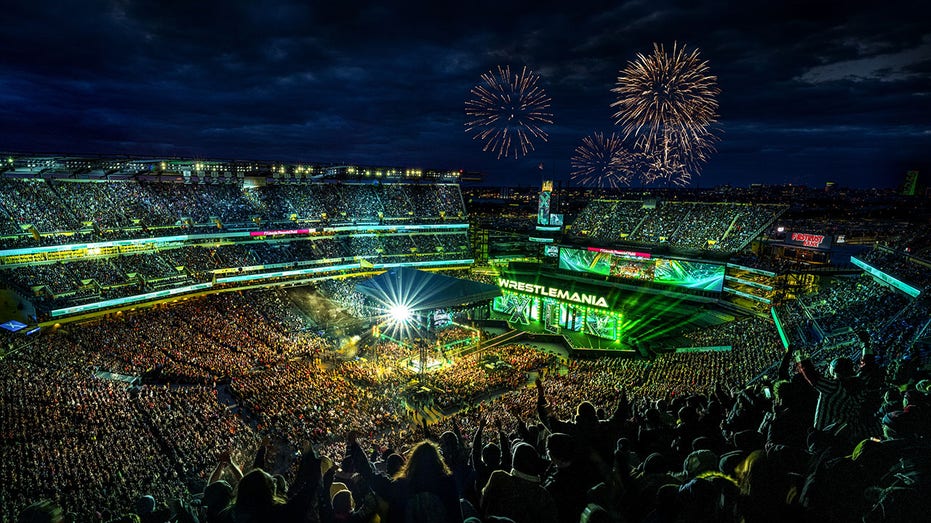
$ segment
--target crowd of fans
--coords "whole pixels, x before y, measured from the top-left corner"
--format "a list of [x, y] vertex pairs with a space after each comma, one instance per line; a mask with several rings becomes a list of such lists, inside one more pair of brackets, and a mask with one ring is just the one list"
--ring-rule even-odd
[[820, 288], [818, 292], [800, 298], [796, 303], [806, 311], [821, 335], [828, 336], [838, 333], [861, 328], [873, 328], [890, 317], [890, 314], [902, 310], [909, 302], [908, 298], [885, 286], [878, 283], [867, 275], [854, 278], [837, 278]]
[[354, 234], [268, 243], [257, 241], [218, 244], [214, 243], [168, 247], [148, 252], [40, 264], [7, 266], [0, 270], [0, 276], [25, 296], [35, 296], [39, 305], [55, 309], [95, 299], [99, 300], [210, 281], [214, 272], [224, 269], [264, 270], [270, 266], [295, 267], [325, 260], [356, 260], [361, 257], [374, 264], [402, 261], [424, 261], [468, 258], [469, 246], [465, 232], [406, 234]]
[[2, 232], [11, 235], [24, 235], [21, 225], [31, 224], [39, 234], [94, 229], [98, 231], [124, 231], [123, 237], [149, 236], [153, 229], [179, 227], [239, 227], [254, 228], [271, 224], [318, 223], [368, 223], [451, 219], [462, 221], [466, 215], [458, 184], [381, 184], [312, 182], [292, 184], [271, 184], [258, 188], [246, 188], [237, 183], [197, 184], [166, 183], [131, 179], [94, 182], [78, 180], [28, 179], [1, 177], [0, 182], [0, 204], [9, 221], [3, 224]]
[[355, 287], [359, 283], [357, 279], [350, 278], [348, 279], [332, 279], [319, 282], [317, 288], [335, 304], [344, 309], [351, 315], [355, 317], [364, 317], [367, 311], [365, 303], [365, 297], [360, 293], [355, 291]]
[[877, 268], [895, 277], [920, 289], [928, 288], [931, 284], [931, 272], [928, 265], [930, 263], [927, 259], [914, 256], [910, 253], [882, 248], [875, 248], [864, 256], [864, 261]]
[[579, 214], [573, 223], [570, 231], [573, 235], [603, 242], [629, 241], [668, 245], [675, 248], [735, 252], [741, 249], [767, 225], [772, 222], [785, 210], [785, 206], [773, 205], [751, 205], [740, 203], [714, 203], [655, 201], [629, 201], [595, 200], [588, 204]]
[[793, 267], [793, 261], [785, 258], [779, 258], [772, 256], [763, 256], [755, 254], [751, 252], [741, 252], [733, 256], [729, 259], [729, 263], [780, 274], [785, 272]]
[[[415, 355], [414, 348], [386, 342], [352, 360], [333, 359], [333, 343], [302, 328], [303, 322], [284, 291], [218, 295], [60, 329], [28, 350], [5, 357], [0, 368], [2, 434], [0, 477], [4, 491], [0, 519], [12, 520], [31, 502], [48, 497], [79, 521], [106, 521], [133, 510], [142, 517], [181, 520], [199, 512], [201, 521], [228, 521], [209, 514], [219, 470], [249, 463], [259, 448], [258, 469], [282, 476], [277, 491], [283, 507], [297, 503], [308, 487], [328, 493], [331, 478], [314, 476], [307, 487], [307, 461], [330, 455], [335, 484], [345, 483], [348, 494], [321, 497], [307, 510], [321, 521], [366, 521], [378, 510], [389, 522], [412, 509], [405, 475], [396, 470], [399, 461], [415, 462], [430, 451], [419, 441], [441, 433], [438, 456], [449, 470], [447, 499], [439, 496], [449, 521], [502, 516], [518, 521], [575, 521], [600, 514], [614, 521], [762, 521], [798, 516], [835, 520], [900, 521], [924, 503], [905, 504], [904, 499], [920, 499], [928, 466], [921, 460], [898, 459], [925, 450], [927, 382], [906, 389], [905, 403], [881, 402], [888, 386], [913, 383], [923, 376], [914, 368], [884, 385], [874, 366], [897, 358], [928, 311], [915, 300], [893, 319], [858, 304], [858, 294], [882, 301], [885, 297], [866, 280], [842, 281], [803, 301], [799, 319], [829, 317], [848, 321], [852, 334], [830, 346], [813, 344], [806, 348], [833, 369], [822, 375], [803, 353], [795, 373], [768, 319], [748, 319], [687, 333], [686, 342], [693, 347], [730, 346], [730, 351], [663, 353], [652, 359], [559, 360], [528, 345], [510, 345], [458, 358], [430, 376], [437, 404], [452, 414], [423, 432], [405, 401], [416, 371], [396, 364]], [[824, 423], [828, 395], [847, 389], [857, 391], [856, 423]], [[537, 485], [532, 504], [553, 509], [542, 515], [504, 500], [515, 478]], [[226, 517], [247, 510], [246, 476], [227, 474]], [[848, 478], [855, 469], [858, 481], [842, 485], [856, 502], [837, 503], [839, 477]], [[862, 378], [845, 357], [866, 346]], [[100, 375], [145, 376], [141, 387]], [[430, 513], [420, 521], [437, 521], [437, 504], [413, 505]], [[455, 325], [436, 339], [464, 334]], [[533, 375], [545, 376], [538, 388], [527, 385]], [[910, 481], [885, 477], [893, 468]], [[328, 285], [327, 294], [339, 294], [339, 286]], [[861, 435], [879, 440], [858, 445]], [[355, 509], [346, 509], [345, 497], [352, 497]], [[351, 436], [347, 458], [343, 437]], [[159, 508], [175, 498], [184, 502]]]

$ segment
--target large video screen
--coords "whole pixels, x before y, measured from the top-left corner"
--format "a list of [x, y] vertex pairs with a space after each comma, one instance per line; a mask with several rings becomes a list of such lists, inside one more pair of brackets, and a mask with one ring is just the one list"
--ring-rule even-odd
[[559, 268], [567, 270], [597, 274], [606, 276], [610, 274], [611, 268], [611, 254], [563, 247], [559, 251]]
[[606, 339], [613, 340], [616, 338], [617, 330], [617, 318], [609, 315], [602, 315], [595, 313], [591, 313], [586, 316], [586, 330], [591, 335]]
[[631, 259], [613, 255], [611, 263], [611, 276], [629, 279], [634, 279], [650, 281], [654, 280], [655, 266], [655, 260], [649, 259]]
[[681, 260], [663, 259], [656, 259], [654, 278], [655, 283], [678, 286], [698, 290], [720, 292], [723, 286], [725, 270], [724, 265]]
[[633, 280], [650, 281], [656, 283], [704, 291], [721, 292], [723, 287], [725, 271], [725, 266], [721, 264], [662, 258], [650, 258], [649, 254], [629, 253], [633, 255], [623, 254], [619, 251], [611, 252], [561, 247], [559, 251], [559, 265], [561, 269]]

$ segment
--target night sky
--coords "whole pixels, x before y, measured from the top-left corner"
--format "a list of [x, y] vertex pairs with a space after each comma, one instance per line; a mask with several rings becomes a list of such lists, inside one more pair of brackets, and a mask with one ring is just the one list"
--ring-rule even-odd
[[[699, 47], [719, 83], [721, 140], [695, 185], [790, 183], [818, 186], [830, 180], [852, 187], [888, 187], [900, 184], [906, 169], [921, 169], [924, 183], [931, 179], [931, 11], [926, 1], [884, 2], [667, 2], [650, 0], [627, 2], [432, 2], [401, 7], [341, 1], [66, 1], [6, 1], [0, 38], [0, 150], [23, 152], [119, 153], [147, 155], [412, 166], [484, 172], [489, 183], [536, 184], [542, 175], [567, 180], [572, 152], [586, 134], [616, 131], [610, 106], [617, 74], [637, 52], [648, 52], [654, 42]], [[547, 128], [551, 138], [521, 160], [498, 159], [465, 133], [464, 103], [480, 75], [498, 65], [527, 66], [537, 72], [551, 100], [555, 123]]]

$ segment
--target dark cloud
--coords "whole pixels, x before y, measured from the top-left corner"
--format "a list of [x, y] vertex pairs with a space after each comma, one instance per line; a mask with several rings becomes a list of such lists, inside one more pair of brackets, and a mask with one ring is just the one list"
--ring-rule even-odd
[[[267, 1], [53, 1], [14, 2], [6, 6], [4, 31], [0, 32], [0, 148], [9, 150], [158, 154], [412, 165], [484, 171], [492, 181], [539, 183], [541, 161], [546, 175], [566, 179], [572, 151], [585, 134], [614, 131], [609, 105], [618, 70], [656, 42], [699, 47], [720, 85], [721, 141], [698, 182], [705, 186], [721, 183], [784, 182], [820, 184], [830, 179], [857, 185], [895, 185], [906, 168], [927, 164], [931, 141], [931, 40], [924, 3], [660, 1], [604, 2], [405, 2], [400, 6], [345, 2]], [[480, 74], [502, 63], [533, 68], [551, 97], [556, 122], [528, 158], [498, 161], [465, 132], [463, 103]]]

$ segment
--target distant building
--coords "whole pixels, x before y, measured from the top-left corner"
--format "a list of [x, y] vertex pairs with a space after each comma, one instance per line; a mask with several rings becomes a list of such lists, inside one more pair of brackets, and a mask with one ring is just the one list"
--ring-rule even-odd
[[905, 175], [904, 182], [902, 188], [901, 194], [907, 196], [915, 196], [918, 183], [919, 171], [915, 170], [908, 171]]

